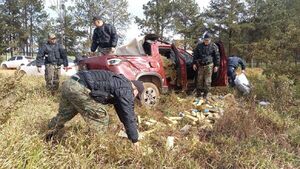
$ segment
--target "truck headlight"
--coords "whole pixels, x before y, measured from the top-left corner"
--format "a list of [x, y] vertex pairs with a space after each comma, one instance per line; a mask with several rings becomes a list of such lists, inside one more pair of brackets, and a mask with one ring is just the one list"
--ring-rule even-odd
[[107, 65], [112, 66], [120, 64], [122, 61], [123, 60], [119, 59], [113, 58], [115, 59], [111, 59], [107, 60]]

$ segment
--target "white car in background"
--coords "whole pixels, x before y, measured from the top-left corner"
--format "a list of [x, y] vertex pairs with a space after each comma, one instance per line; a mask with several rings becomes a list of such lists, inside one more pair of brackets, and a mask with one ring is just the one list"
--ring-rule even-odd
[[6, 69], [10, 68], [14, 68], [16, 69], [23, 65], [27, 65], [29, 63], [33, 60], [33, 58], [25, 56], [14, 56], [12, 57], [8, 60], [1, 63], [1, 68]]
[[[41, 67], [41, 71], [39, 73], [36, 66], [36, 60], [35, 60], [26, 65], [24, 65], [20, 67], [20, 71], [28, 75], [39, 76], [43, 76], [45, 73], [45, 67], [44, 62]], [[71, 76], [77, 73], [77, 66], [74, 62], [73, 60], [69, 59], [68, 58], [69, 66], [67, 67], [68, 71], [66, 72], [63, 66], [61, 66], [61, 75], [66, 76]]]

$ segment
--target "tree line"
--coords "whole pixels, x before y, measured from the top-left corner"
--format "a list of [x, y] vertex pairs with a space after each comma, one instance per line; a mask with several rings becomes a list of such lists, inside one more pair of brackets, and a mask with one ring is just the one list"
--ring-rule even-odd
[[10, 52], [12, 56], [15, 51], [23, 54], [32, 56], [37, 50], [40, 45], [46, 42], [48, 33], [54, 33], [58, 36], [59, 42], [63, 44], [69, 54], [73, 55], [81, 50], [88, 51], [91, 43], [93, 25], [92, 20], [93, 16], [98, 15], [102, 16], [103, 20], [115, 26], [118, 31], [120, 41], [124, 40], [125, 34], [130, 22], [130, 15], [127, 10], [128, 6], [127, 0], [52, 0], [53, 3], [50, 7], [50, 9], [45, 6], [45, 0], [5, 0], [0, 5], [0, 54]]
[[216, 41], [222, 41], [225, 46], [227, 55], [237, 54], [241, 56], [253, 65], [254, 60], [259, 67], [262, 62], [274, 73], [279, 72], [292, 75], [299, 74], [299, 67], [292, 66], [290, 64], [297, 65], [297, 61], [300, 61], [300, 0], [211, 0], [208, 7], [204, 11], [200, 11], [199, 7], [195, 0], [151, 0], [143, 6], [145, 17], [141, 18], [136, 17], [135, 21], [145, 33], [151, 31], [166, 39], [169, 32], [180, 34], [183, 40], [183, 47], [186, 48], [190, 47], [193, 48], [198, 39], [205, 32], [209, 32], [213, 34]]
[[[287, 65], [292, 62], [296, 63], [299, 59], [300, 53], [299, 45], [300, 41], [300, 0], [211, 0], [208, 6], [205, 10], [201, 10], [195, 0], [150, 0], [143, 6], [144, 18], [135, 17], [134, 21], [144, 33], [155, 33], [164, 39], [170, 40], [174, 34], [179, 34], [182, 38], [182, 47], [192, 49], [197, 41], [205, 32], [209, 32], [213, 34], [216, 41], [223, 41], [228, 55], [235, 54], [239, 54], [249, 62], [256, 61], [256, 64], [264, 63], [267, 65], [278, 65], [288, 70]], [[127, 30], [134, 15], [128, 12], [128, 0], [68, 0], [68, 5], [62, 3], [58, 6], [53, 6], [52, 11], [56, 12], [58, 17], [52, 19], [46, 11], [45, 5], [43, 0], [4, 0], [4, 3], [0, 4], [0, 53], [7, 52], [7, 48], [12, 54], [16, 49], [27, 55], [32, 55], [39, 44], [44, 43], [46, 35], [50, 32], [54, 32], [61, 36], [59, 38], [66, 48], [69, 54], [73, 54], [78, 48], [78, 46], [82, 46], [83, 50], [88, 50], [91, 40], [93, 26], [91, 20], [94, 15], [101, 15], [107, 22], [112, 24], [117, 28], [121, 41], [124, 39]]]

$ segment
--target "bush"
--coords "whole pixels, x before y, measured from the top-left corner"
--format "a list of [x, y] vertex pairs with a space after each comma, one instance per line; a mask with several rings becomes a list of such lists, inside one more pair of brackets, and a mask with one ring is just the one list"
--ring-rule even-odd
[[288, 78], [287, 76], [283, 75], [279, 76], [271, 75], [269, 76], [264, 75], [260, 76], [249, 76], [250, 81], [253, 87], [252, 94], [252, 96], [259, 100], [262, 100], [272, 102], [277, 110], [283, 111], [284, 110], [293, 102], [295, 95], [295, 88], [294, 81]]

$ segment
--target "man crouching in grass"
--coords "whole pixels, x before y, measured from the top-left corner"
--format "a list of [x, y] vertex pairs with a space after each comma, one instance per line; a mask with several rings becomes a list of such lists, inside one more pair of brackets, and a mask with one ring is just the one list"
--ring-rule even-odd
[[107, 111], [104, 108], [104, 104], [113, 104], [119, 118], [124, 125], [128, 137], [134, 145], [134, 148], [138, 148], [138, 135], [135, 112], [134, 111], [134, 99], [136, 96], [140, 97], [144, 89], [143, 83], [140, 81], [130, 81], [122, 75], [113, 73], [113, 72], [101, 70], [94, 70], [88, 71], [81, 71], [74, 75], [63, 83], [61, 93], [62, 91], [62, 97], [59, 106], [58, 114], [53, 118], [50, 121], [48, 125], [49, 131], [46, 136], [46, 140], [49, 141], [59, 130], [63, 128], [65, 123], [70, 120], [79, 113], [87, 123], [91, 129], [95, 129], [101, 132], [106, 131], [108, 126], [109, 118]]

